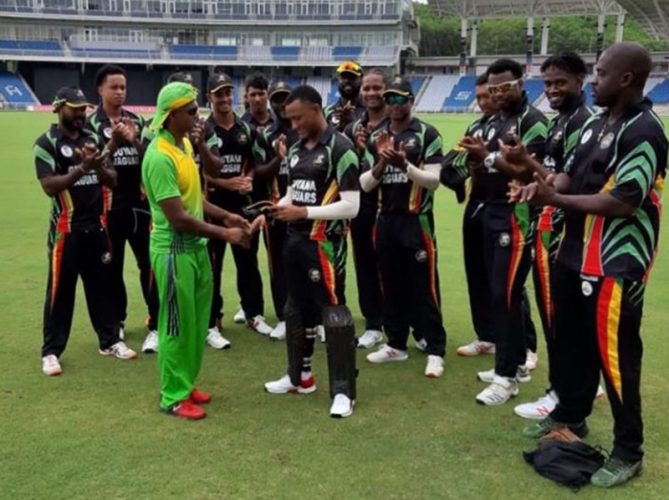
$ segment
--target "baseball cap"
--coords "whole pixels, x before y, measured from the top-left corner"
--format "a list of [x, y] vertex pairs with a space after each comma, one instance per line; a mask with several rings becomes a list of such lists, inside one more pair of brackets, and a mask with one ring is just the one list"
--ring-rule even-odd
[[292, 87], [287, 83], [283, 81], [277, 81], [279, 82], [274, 82], [270, 85], [268, 94], [270, 101], [276, 94], [290, 94], [292, 91]]
[[341, 63], [337, 69], [337, 75], [342, 75], [340, 74], [348, 73], [353, 75], [359, 77], [363, 75], [363, 70], [361, 66], [357, 62], [353, 61], [348, 61]]
[[384, 96], [387, 94], [395, 94], [400, 95], [406, 97], [414, 97], [412, 88], [411, 83], [408, 79], [400, 76], [395, 76], [384, 92]]
[[157, 100], [156, 110], [156, 114], [151, 122], [150, 129], [156, 131], [162, 128], [165, 120], [171, 111], [182, 107], [196, 100], [198, 92], [196, 88], [190, 84], [182, 82], [173, 82], [164, 86], [159, 93]]
[[193, 77], [190, 73], [179, 71], [180, 72], [175, 72], [169, 75], [168, 80], [167, 78], [167, 83], [177, 82], [181, 82], [186, 83], [193, 85], [194, 83]]
[[52, 103], [54, 110], [58, 109], [64, 105], [72, 108], [89, 107], [93, 107], [94, 105], [88, 102], [82, 90], [76, 87], [62, 87], [57, 92]]
[[208, 78], [207, 85], [207, 93], [214, 93], [223, 88], [228, 87], [235, 87], [230, 77], [225, 74], [221, 73], [214, 73]]

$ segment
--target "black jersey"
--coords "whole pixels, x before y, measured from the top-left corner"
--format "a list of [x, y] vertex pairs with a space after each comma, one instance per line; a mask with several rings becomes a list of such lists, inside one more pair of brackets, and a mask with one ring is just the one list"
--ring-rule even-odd
[[[344, 101], [340, 97], [334, 104], [327, 106], [324, 110], [324, 114], [326, 119], [331, 125], [339, 130], [343, 130], [349, 124], [341, 124], [339, 117], [335, 113], [335, 111], [344, 107]], [[355, 103], [355, 109], [353, 115], [353, 121], [361, 118], [366, 113], [366, 109], [359, 99]]]
[[[498, 139], [507, 144], [512, 144], [513, 135], [517, 135], [530, 153], [535, 155], [539, 161], [543, 161], [547, 132], [547, 119], [539, 110], [529, 104], [526, 94], [516, 108], [506, 115], [499, 113], [495, 114], [486, 124], [483, 135], [488, 144], [488, 151], [495, 152], [499, 150]], [[506, 202], [510, 178], [493, 167], [489, 169], [483, 168], [477, 168], [472, 175], [472, 187], [470, 198], [475, 201], [492, 202]]]
[[[316, 146], [311, 149], [307, 148], [304, 140], [300, 140], [289, 150], [288, 157], [289, 185], [291, 189], [291, 203], [297, 206], [323, 206], [338, 201], [340, 192], [349, 191], [359, 191], [359, 162], [352, 143], [342, 134], [336, 131], [332, 126], [328, 126]], [[338, 239], [346, 236], [348, 220], [317, 220], [290, 222], [289, 228], [307, 235], [313, 240], [321, 241]]]
[[612, 124], [607, 123], [609, 118], [608, 112], [602, 112], [590, 118], [582, 128], [577, 144], [565, 167], [571, 178], [568, 194], [592, 194], [606, 192], [618, 199], [635, 207], [635, 213], [630, 218], [614, 218], [572, 211], [565, 211], [565, 235], [558, 256], [560, 262], [576, 271], [589, 275], [618, 277], [633, 280], [644, 280], [655, 256], [659, 234], [661, 207], [660, 198], [667, 168], [668, 142], [662, 122], [652, 110], [652, 103], [646, 99], [628, 111], [622, 119]]
[[[380, 193], [378, 187], [369, 192], [361, 191], [360, 204], [360, 212], [374, 213], [378, 210]], [[369, 117], [366, 110], [361, 117], [348, 125], [343, 133], [355, 144], [355, 134], [359, 127], [367, 127], [369, 124]], [[387, 128], [390, 119], [386, 118], [375, 126], [370, 135], [383, 128]], [[363, 173], [371, 168], [368, 162], [364, 161], [364, 152], [360, 163], [361, 173]]]
[[252, 115], [250, 111], [247, 111], [242, 115], [241, 120], [242, 120], [250, 125], [258, 135], [265, 129], [277, 124], [278, 120], [274, 113], [272, 111], [268, 111], [268, 119], [266, 123], [261, 123]]
[[[440, 178], [442, 184], [451, 188], [455, 188], [463, 183], [471, 174], [467, 161], [466, 149], [456, 145], [446, 154], [442, 163], [442, 168]], [[466, 130], [464, 136], [467, 137], [481, 137], [485, 129], [487, 123], [493, 115], [482, 115], [471, 123]]]
[[[73, 184], [52, 197], [50, 239], [57, 233], [81, 232], [97, 230], [105, 226], [105, 218], [110, 205], [111, 195], [109, 188], [101, 185], [95, 172], [88, 172]], [[78, 138], [74, 140], [61, 132], [55, 124], [35, 141], [33, 151], [37, 178], [41, 179], [54, 175], [64, 175], [81, 163], [81, 159], [76, 153], [76, 149], [82, 149], [86, 143], [92, 143], [101, 151], [105, 146], [95, 133], [86, 129], [81, 130]]]
[[[117, 144], [117, 148], [111, 157], [111, 163], [117, 172], [117, 184], [112, 193], [111, 210], [117, 210], [146, 204], [145, 197], [142, 192], [141, 185], [141, 154], [133, 144], [124, 141]], [[91, 130], [106, 144], [112, 139], [112, 125], [111, 120], [106, 114], [103, 108], [99, 106], [96, 111], [88, 116], [86, 126]], [[122, 117], [131, 119], [140, 135], [146, 123], [142, 117], [122, 108]]]
[[[286, 138], [286, 145], [288, 150], [300, 140], [297, 131], [285, 126], [279, 121], [265, 128], [258, 133], [254, 147], [255, 164], [264, 164], [268, 163], [276, 157], [274, 146], [275, 141], [283, 134]], [[288, 165], [286, 156], [281, 162], [278, 171], [266, 187], [269, 199], [276, 202], [285, 195], [288, 183]]]
[[[390, 128], [390, 122], [383, 128], [376, 131], [369, 139], [365, 161], [371, 166], [375, 165], [379, 159], [376, 144], [379, 133], [384, 130], [393, 137], [396, 145], [403, 143], [408, 162], [420, 168], [427, 164], [441, 164], [443, 160], [443, 145], [442, 138], [436, 128], [416, 118], [412, 118], [407, 129], [399, 134], [394, 134]], [[430, 213], [433, 207], [434, 191], [424, 188], [410, 180], [405, 172], [396, 167], [389, 165], [384, 171], [380, 180], [381, 208], [381, 213], [410, 214], [423, 214]]]
[[[222, 162], [219, 178], [227, 179], [250, 174], [254, 165], [253, 146], [256, 139], [256, 134], [252, 127], [237, 116], [231, 128], [227, 129], [219, 126], [211, 114], [206, 123], [208, 128], [212, 130], [218, 141], [218, 148]], [[240, 193], [208, 186], [207, 191], [207, 197], [209, 201], [224, 208], [238, 209], [250, 203], [251, 199], [250, 195], [244, 195]]]

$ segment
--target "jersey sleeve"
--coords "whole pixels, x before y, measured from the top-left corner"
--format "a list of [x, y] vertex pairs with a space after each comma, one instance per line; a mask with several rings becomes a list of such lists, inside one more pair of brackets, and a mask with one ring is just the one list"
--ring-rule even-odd
[[144, 126], [141, 131], [140, 140], [142, 147], [146, 150], [151, 142], [155, 136], [155, 133], [149, 128], [153, 120], [147, 120]]
[[548, 132], [547, 120], [544, 115], [537, 111], [536, 113], [529, 113], [523, 120], [521, 125], [520, 136], [521, 141], [530, 154], [534, 154], [539, 161], [543, 159]]
[[154, 152], [150, 158], [146, 160], [146, 169], [144, 182], [147, 190], [153, 197], [156, 202], [171, 198], [180, 197], [180, 191], [178, 185], [176, 168], [173, 162], [168, 156]]
[[267, 129], [264, 129], [261, 133], [257, 134], [257, 138], [254, 142], [253, 148], [254, 156], [256, 164], [265, 164], [273, 158], [272, 152], [273, 153], [269, 139], [269, 133]]
[[621, 201], [638, 208], [650, 191], [661, 168], [660, 162], [662, 157], [666, 162], [667, 152], [667, 144], [662, 127], [658, 126], [641, 126], [628, 129], [621, 138], [618, 147], [616, 158], [618, 158], [614, 166], [614, 182], [610, 194]]
[[54, 175], [56, 174], [56, 161], [55, 152], [52, 145], [49, 141], [46, 135], [42, 135], [36, 141], [33, 148], [34, 159], [37, 177], [39, 179]]
[[443, 141], [439, 132], [433, 126], [428, 126], [425, 133], [424, 154], [424, 160], [425, 164], [440, 164], [444, 161], [443, 150]]
[[332, 156], [332, 160], [335, 171], [336, 178], [340, 192], [347, 191], [360, 191], [359, 178], [360, 172], [358, 155], [356, 154], [350, 141], [343, 136], [339, 135], [336, 140]]

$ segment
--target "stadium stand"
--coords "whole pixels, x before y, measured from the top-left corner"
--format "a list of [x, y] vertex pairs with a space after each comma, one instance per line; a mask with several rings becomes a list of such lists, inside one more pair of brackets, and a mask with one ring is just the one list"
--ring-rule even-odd
[[669, 104], [669, 79], [665, 79], [660, 83], [654, 86], [647, 95], [650, 100], [657, 104]]
[[332, 50], [332, 58], [336, 61], [354, 60], [358, 60], [363, 49], [362, 47], [351, 47], [342, 46], [338, 47], [334, 47]]
[[175, 59], [190, 58], [199, 58], [215, 60], [236, 60], [238, 57], [238, 51], [237, 47], [231, 46], [190, 45], [184, 45], [171, 45], [169, 48], [170, 55]]
[[8, 72], [0, 72], [0, 92], [6, 107], [24, 107], [39, 104], [32, 91], [20, 75]]
[[0, 40], [0, 54], [8, 54], [28, 56], [38, 56], [42, 55], [49, 56], [59, 56], [63, 55], [63, 50], [61, 46], [57, 41], [41, 40], [4, 40]]
[[465, 112], [473, 102], [475, 98], [475, 88], [476, 76], [462, 76], [443, 103], [442, 111], [451, 112]]
[[160, 59], [161, 55], [161, 50], [159, 45], [154, 43], [137, 43], [113, 41], [70, 41], [70, 50], [72, 55], [90, 58], [128, 58], [144, 60], [151, 60]]
[[459, 75], [433, 75], [426, 77], [424, 84], [425, 88], [422, 95], [418, 95], [418, 100], [416, 104], [416, 110], [420, 112], [441, 112], [444, 101], [450, 96], [453, 89], [460, 79]]

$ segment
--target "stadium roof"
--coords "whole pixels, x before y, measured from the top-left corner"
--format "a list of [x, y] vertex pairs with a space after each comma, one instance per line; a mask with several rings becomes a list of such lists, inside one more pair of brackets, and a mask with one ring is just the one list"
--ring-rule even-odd
[[557, 17], [607, 14], [614, 15], [624, 12], [641, 23], [650, 35], [657, 39], [669, 39], [669, 0], [489, 0], [427, 0], [436, 10], [438, 14], [455, 16], [468, 19], [481, 18], [528, 17]]

